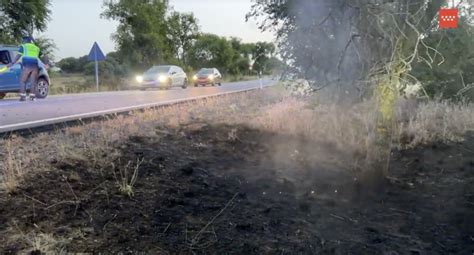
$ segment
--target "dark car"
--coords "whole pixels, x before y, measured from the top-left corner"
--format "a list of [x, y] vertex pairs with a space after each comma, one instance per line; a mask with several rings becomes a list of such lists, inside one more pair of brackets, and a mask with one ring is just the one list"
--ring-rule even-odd
[[[21, 65], [22, 64], [18, 63], [0, 73], [0, 99], [3, 99], [7, 93], [18, 93], [20, 89], [20, 85], [19, 80], [21, 72]], [[38, 82], [38, 89], [36, 94], [37, 98], [46, 98], [49, 91], [50, 81], [47, 69], [47, 66], [43, 62], [39, 61], [38, 66], [39, 71]], [[0, 45], [0, 69], [5, 69], [6, 65], [7, 65], [13, 61], [18, 53], [18, 46], [6, 46]], [[27, 83], [27, 92], [31, 87], [31, 78]]]
[[179, 87], [186, 88], [188, 83], [186, 74], [180, 67], [171, 65], [163, 65], [161, 66], [154, 66], [149, 69], [140, 76], [137, 76], [136, 79], [141, 89], [154, 88], [162, 88], [167, 89], [173, 87]]
[[202, 68], [193, 78], [194, 86], [202, 85], [203, 86], [210, 85], [215, 86], [216, 84], [220, 86], [222, 85], [222, 76], [219, 71], [215, 68]]

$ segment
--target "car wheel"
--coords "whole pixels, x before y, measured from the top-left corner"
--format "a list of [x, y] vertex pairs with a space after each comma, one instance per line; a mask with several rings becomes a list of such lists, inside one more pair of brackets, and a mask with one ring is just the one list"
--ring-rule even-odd
[[182, 86], [183, 89], [186, 89], [187, 87], [188, 82], [187, 79], [185, 79]]
[[217, 84], [220, 86], [222, 86], [222, 84], [220, 83]]
[[36, 97], [42, 99], [46, 98], [48, 96], [49, 90], [49, 84], [48, 80], [42, 77], [38, 79], [37, 86]]
[[215, 86], [215, 83], [210, 84], [213, 86]]
[[6, 94], [7, 93], [0, 93], [0, 100], [5, 98]]

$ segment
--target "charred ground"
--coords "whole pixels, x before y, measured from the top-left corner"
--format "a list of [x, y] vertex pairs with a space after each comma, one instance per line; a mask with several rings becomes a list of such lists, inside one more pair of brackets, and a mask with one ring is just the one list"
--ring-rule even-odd
[[[130, 198], [117, 190], [117, 174], [111, 167], [99, 172], [90, 170], [88, 162], [79, 160], [50, 160], [50, 171], [29, 174], [16, 192], [0, 200], [0, 252], [9, 254], [32, 249], [31, 233], [47, 233], [58, 242], [54, 245], [64, 251], [103, 253], [130, 252], [196, 254], [380, 254], [386, 252], [409, 254], [471, 254], [474, 247], [474, 133], [467, 134], [464, 143], [438, 144], [394, 153], [391, 162], [390, 173], [391, 179], [368, 191], [359, 181], [359, 172], [342, 170], [336, 166], [311, 160], [311, 155], [321, 147], [325, 149], [328, 157], [339, 152], [327, 145], [316, 145], [306, 139], [261, 131], [244, 126], [224, 125], [211, 125], [200, 122], [192, 122], [174, 129], [157, 126], [155, 136], [132, 136], [116, 147], [123, 156], [114, 163], [116, 168], [124, 167], [130, 162], [143, 161], [139, 168], [137, 181]], [[23, 239], [11, 240], [11, 232], [22, 233]]]

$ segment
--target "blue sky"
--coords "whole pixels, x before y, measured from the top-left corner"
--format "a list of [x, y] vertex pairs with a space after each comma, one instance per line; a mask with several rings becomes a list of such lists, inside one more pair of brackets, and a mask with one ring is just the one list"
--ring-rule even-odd
[[[52, 0], [52, 14], [48, 29], [43, 35], [54, 40], [58, 48], [55, 55], [57, 59], [74, 56], [73, 57], [87, 55], [95, 40], [97, 41], [104, 52], [106, 53], [114, 50], [114, 44], [110, 38], [118, 23], [102, 19], [99, 16], [102, 11], [102, 0], [83, 0], [79, 1], [63, 0]], [[265, 41], [269, 41], [273, 40], [273, 35], [269, 33], [261, 33], [254, 22], [245, 23], [245, 15], [251, 7], [251, 0], [170, 0], [170, 4], [176, 10], [182, 12], [193, 12], [198, 19], [202, 31], [214, 33], [223, 36], [235, 36], [240, 38], [247, 42]]]

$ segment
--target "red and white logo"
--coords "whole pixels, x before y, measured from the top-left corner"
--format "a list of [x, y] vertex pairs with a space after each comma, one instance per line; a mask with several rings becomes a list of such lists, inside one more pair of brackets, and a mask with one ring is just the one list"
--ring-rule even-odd
[[438, 17], [438, 24], [440, 29], [447, 29], [456, 28], [458, 27], [458, 23], [459, 15], [458, 9], [440, 9]]

